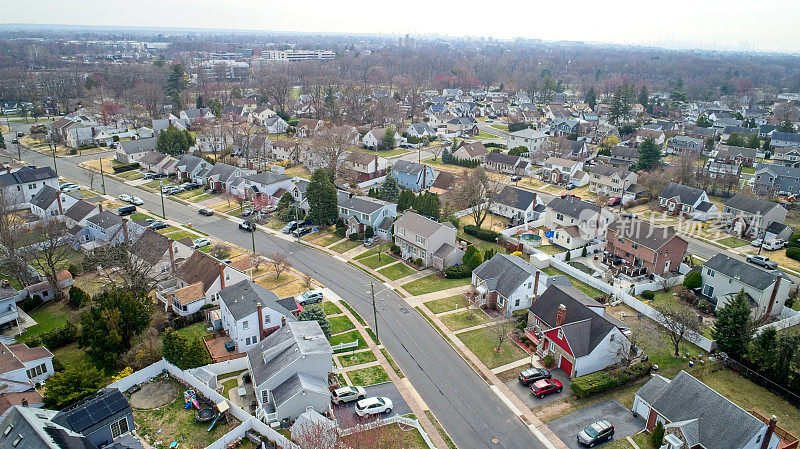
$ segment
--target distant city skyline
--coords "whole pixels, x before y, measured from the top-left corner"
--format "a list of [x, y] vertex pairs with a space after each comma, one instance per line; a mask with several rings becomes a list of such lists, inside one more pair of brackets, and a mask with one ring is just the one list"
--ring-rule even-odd
[[32, 4], [16, 1], [3, 5], [0, 23], [201, 28], [253, 31], [392, 34], [436, 34], [457, 37], [508, 39], [523, 38], [657, 46], [678, 49], [698, 48], [702, 49], [800, 53], [800, 29], [795, 25], [800, 13], [800, 2], [789, 0], [768, 0], [761, 2], [738, 0], [674, 0], [668, 4], [627, 0], [612, 0], [605, 2], [574, 0], [566, 4], [555, 2], [515, 2], [493, 3], [470, 0], [437, 2], [414, 0], [390, 6], [362, 0], [329, 1], [311, 0], [299, 4], [272, 0], [177, 0], [167, 1], [141, 0], [132, 4], [93, 0], [75, 0], [69, 1], [41, 0]]

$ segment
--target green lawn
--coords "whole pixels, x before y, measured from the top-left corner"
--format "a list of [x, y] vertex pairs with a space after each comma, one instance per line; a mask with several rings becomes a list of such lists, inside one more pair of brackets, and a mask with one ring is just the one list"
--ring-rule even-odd
[[481, 310], [472, 310], [471, 314], [466, 310], [444, 315], [439, 317], [442, 321], [450, 330], [455, 331], [482, 324], [488, 323], [492, 319]]
[[340, 334], [334, 335], [329, 339], [329, 343], [333, 346], [337, 345], [341, 343], [349, 343], [358, 340], [359, 344], [357, 347], [342, 349], [336, 352], [347, 353], [359, 350], [360, 349], [366, 349], [367, 345], [365, 340], [358, 331], [352, 329], [352, 331]]
[[488, 331], [484, 329], [478, 329], [462, 333], [457, 336], [487, 367], [491, 369], [519, 360], [529, 355], [507, 337], [502, 344], [500, 352], [495, 351], [497, 345], [497, 341], [489, 335]]
[[330, 249], [339, 253], [343, 253], [348, 251], [362, 244], [362, 242], [354, 241], [348, 239], [337, 244], [331, 247]]
[[347, 375], [353, 383], [354, 385], [365, 386], [381, 383], [389, 381], [389, 377], [388, 375], [382, 366], [379, 365], [347, 372]]
[[188, 338], [189, 340], [193, 340], [196, 338], [201, 338], [205, 335], [209, 333], [205, 322], [201, 321], [180, 329], [177, 332]]
[[753, 167], [742, 167], [742, 173], [747, 174], [755, 174], [755, 168]]
[[565, 251], [564, 249], [554, 245], [544, 245], [534, 248], [546, 254], [551, 255], [555, 255], [561, 253]]
[[33, 337], [63, 326], [69, 321], [71, 317], [77, 313], [70, 308], [65, 301], [51, 301], [28, 313], [37, 324], [28, 328], [25, 333], [18, 337], [18, 341], [24, 342]]
[[457, 236], [462, 239], [470, 242], [484, 254], [487, 249], [491, 249], [498, 253], [505, 253], [505, 251], [502, 247], [495, 243], [481, 240], [474, 236], [468, 235], [464, 232], [463, 228], [459, 228], [458, 231]]
[[356, 328], [355, 326], [350, 320], [347, 316], [336, 316], [328, 319], [330, 325], [330, 330], [331, 334], [337, 334], [351, 330]]
[[333, 315], [342, 313], [341, 309], [335, 304], [334, 303], [329, 301], [325, 301], [324, 303], [323, 301], [323, 309], [326, 315]]
[[731, 248], [736, 248], [742, 246], [748, 245], [749, 243], [748, 241], [734, 237], [728, 237], [716, 241], [716, 242]]
[[367, 149], [360, 149], [362, 152], [370, 154], [376, 154], [383, 157], [391, 157], [412, 152], [419, 151], [415, 149], [411, 149], [401, 148], [398, 147], [391, 150], [380, 151], [376, 151]]
[[131, 221], [134, 221], [145, 218], [153, 218], [153, 216], [145, 213], [138, 212], [133, 214], [129, 217]]
[[345, 354], [337, 356], [340, 362], [343, 367], [348, 367], [357, 365], [376, 361], [377, 359], [373, 352], [369, 350], [349, 354]]
[[508, 126], [500, 124], [490, 124], [491, 127], [504, 131], [508, 131]]
[[499, 136], [484, 131], [480, 131], [478, 135], [476, 137], [479, 139], [497, 139], [500, 137]]
[[223, 393], [226, 397], [228, 396], [228, 392], [233, 389], [238, 388], [238, 381], [236, 378], [232, 378], [222, 382], [223, 389]]
[[448, 297], [436, 299], [436, 300], [429, 301], [424, 303], [429, 310], [435, 314], [458, 309], [464, 307], [464, 295], [456, 295]]
[[404, 378], [405, 376], [390, 354], [386, 348], [381, 348], [380, 350], [382, 354], [387, 360], [387, 361], [392, 368], [396, 375], [401, 378]]
[[180, 229], [174, 226], [167, 226], [169, 227], [165, 228], [155, 231], [160, 234], [164, 235], [175, 232], [180, 231]]
[[[627, 439], [628, 438], [614, 438], [613, 440], [602, 445], [602, 449], [633, 449], [633, 447]], [[631, 437], [640, 449], [653, 449], [650, 439], [650, 434], [645, 432], [641, 432]]]
[[377, 269], [388, 264], [396, 261], [396, 259], [384, 254], [380, 255], [380, 261], [379, 259], [379, 255], [376, 254], [359, 260], [360, 263], [368, 267], [373, 269]]
[[328, 232], [324, 232], [319, 234], [316, 234], [309, 240], [316, 244], [320, 246], [326, 247], [342, 239], [342, 238], [334, 233]]
[[[659, 305], [664, 305], [668, 303], [675, 302], [674, 296], [672, 293], [661, 290], [653, 292], [655, 293], [654, 299], [652, 301], [648, 301], [652, 306]], [[643, 302], [647, 301], [641, 295], [637, 295], [636, 298]]]
[[467, 285], [471, 283], [471, 278], [454, 279], [440, 278], [433, 274], [402, 285], [403, 289], [415, 296]]
[[166, 236], [171, 238], [174, 240], [180, 240], [187, 237], [191, 238], [193, 240], [199, 237], [200, 236], [196, 234], [188, 231], [183, 230], [179, 230], [179, 231], [166, 234]]
[[416, 271], [402, 262], [400, 262], [383, 268], [377, 271], [381, 274], [392, 280], [396, 280], [410, 275], [415, 273]]
[[603, 295], [603, 292], [598, 289], [587, 284], [571, 276], [556, 268], [552, 267], [547, 267], [542, 270], [545, 274], [550, 275], [566, 275], [574, 287], [583, 292], [589, 296], [593, 298], [597, 296]]

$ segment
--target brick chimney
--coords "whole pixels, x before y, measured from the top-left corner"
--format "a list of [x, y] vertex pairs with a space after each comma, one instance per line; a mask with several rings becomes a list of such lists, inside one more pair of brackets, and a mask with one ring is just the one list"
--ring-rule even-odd
[[768, 426], [765, 432], [764, 438], [762, 440], [761, 444], [760, 449], [768, 449], [770, 441], [775, 429], [777, 421], [777, 417], [774, 415], [772, 415], [768, 424]]
[[63, 215], [63, 207], [62, 202], [60, 198], [61, 192], [58, 192], [57, 195], [57, 202], [60, 216], [61, 215]]
[[537, 300], [538, 286], [540, 275], [540, 270], [537, 270], [535, 276], [534, 284], [533, 297], [534, 295], [533, 301]]
[[218, 267], [219, 267], [219, 271], [220, 281], [221, 290], [225, 289], [224, 264], [220, 263]]
[[175, 268], [175, 260], [173, 243], [171, 240], [169, 243], [169, 252], [171, 269], [174, 274]]
[[264, 338], [264, 334], [265, 334], [263, 325], [262, 306], [261, 302], [260, 301], [256, 303], [258, 319], [258, 324], [259, 334], [258, 341], [260, 341]]
[[769, 318], [770, 315], [773, 308], [779, 287], [782, 279], [782, 275], [778, 274], [772, 291], [767, 309], [764, 316], [765, 318]]
[[21, 400], [21, 406], [26, 407], [28, 407], [29, 404], [27, 398], [24, 398], [24, 396]]
[[566, 306], [563, 304], [559, 304], [559, 307], [558, 307], [556, 319], [554, 327], [560, 326], [564, 323], [566, 315]]
[[98, 202], [98, 210], [99, 212], [103, 212], [103, 206], [101, 201], [99, 204]]
[[129, 233], [128, 230], [128, 221], [125, 217], [122, 220], [122, 227], [124, 238], [124, 239], [126, 246], [130, 247]]

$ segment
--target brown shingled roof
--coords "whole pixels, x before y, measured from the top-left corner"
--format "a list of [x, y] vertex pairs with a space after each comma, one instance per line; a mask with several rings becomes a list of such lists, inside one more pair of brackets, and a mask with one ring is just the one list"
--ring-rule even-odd
[[172, 294], [173, 296], [180, 304], [185, 305], [204, 298], [204, 290], [202, 282], [198, 282], [176, 290]]
[[5, 373], [19, 369], [24, 368], [23, 364], [7, 346], [0, 341], [0, 373]]
[[218, 278], [220, 273], [219, 266], [221, 262], [206, 254], [201, 251], [195, 251], [181, 266], [176, 272], [176, 276], [187, 284], [193, 284], [199, 282], [203, 284], [204, 291], [207, 291]]
[[48, 349], [43, 346], [38, 346], [30, 348], [24, 343], [9, 345], [8, 348], [22, 363], [44, 358], [53, 357], [53, 354]]

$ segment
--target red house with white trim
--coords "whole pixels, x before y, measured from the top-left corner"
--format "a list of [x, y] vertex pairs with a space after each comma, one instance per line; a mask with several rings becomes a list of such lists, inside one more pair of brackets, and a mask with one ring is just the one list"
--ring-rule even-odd
[[542, 359], [548, 355], [553, 356], [559, 368], [571, 377], [582, 376], [605, 368], [621, 361], [628, 351], [630, 342], [626, 335], [629, 330], [627, 325], [607, 312], [604, 306], [572, 286], [550, 285], [541, 296], [537, 297], [529, 308], [527, 335], [537, 346], [537, 352]]

